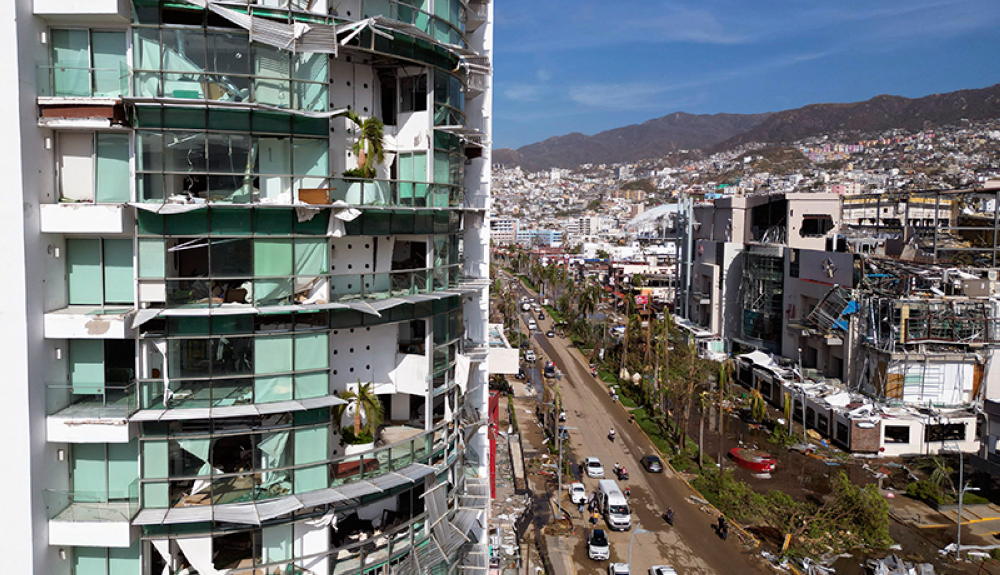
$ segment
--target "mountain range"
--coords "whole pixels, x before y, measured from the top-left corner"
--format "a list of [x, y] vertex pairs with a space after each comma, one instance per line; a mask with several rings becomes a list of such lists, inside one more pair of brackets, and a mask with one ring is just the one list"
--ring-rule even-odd
[[700, 149], [712, 152], [724, 151], [749, 142], [768, 144], [786, 143], [804, 138], [843, 131], [874, 132], [895, 129], [915, 130], [954, 123], [962, 119], [975, 120], [1000, 117], [1000, 84], [984, 88], [963, 90], [911, 99], [899, 96], [881, 95], [862, 102], [817, 104], [774, 113], [697, 115], [678, 112], [642, 123], [614, 129], [589, 136], [577, 133], [554, 137], [515, 149], [494, 149], [493, 162], [510, 166], [518, 165], [529, 172], [553, 167], [573, 168], [583, 164], [625, 163], [657, 158], [682, 149]]

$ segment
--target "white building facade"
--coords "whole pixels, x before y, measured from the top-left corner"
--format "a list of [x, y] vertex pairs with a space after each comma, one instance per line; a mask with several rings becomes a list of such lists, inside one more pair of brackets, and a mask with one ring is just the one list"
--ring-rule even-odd
[[80, 575], [266, 573], [310, 573], [320, 575], [486, 573], [490, 459], [485, 424], [488, 398], [488, 208], [491, 154], [493, 6], [489, 1], [279, 1], [13, 0], [2, 7], [7, 132], [3, 169], [12, 188], [3, 198], [6, 289], [0, 300], [9, 395], [0, 429], [9, 440], [2, 507], [9, 568], [23, 573]]

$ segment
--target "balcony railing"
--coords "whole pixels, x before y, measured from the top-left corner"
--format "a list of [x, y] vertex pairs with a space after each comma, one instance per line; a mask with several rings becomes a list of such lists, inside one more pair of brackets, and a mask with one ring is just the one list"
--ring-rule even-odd
[[[463, 264], [457, 264], [424, 269], [378, 273], [325, 276], [288, 276], [259, 278], [165, 279], [166, 303], [168, 308], [214, 308], [241, 303], [258, 306], [280, 306], [303, 302], [305, 294], [311, 294], [312, 301], [320, 299], [333, 303], [373, 301], [430, 293], [456, 287], [463, 280]], [[325, 289], [320, 285], [325, 282], [329, 284]], [[148, 279], [139, 283], [150, 283]]]
[[[362, 0], [362, 18], [374, 17], [379, 15], [411, 25], [440, 42], [455, 45], [464, 45], [463, 33], [458, 27], [459, 23], [450, 21], [419, 9], [405, 2], [397, 0]], [[460, 13], [459, 19], [463, 18]]]
[[139, 510], [138, 480], [134, 480], [124, 491], [119, 492], [107, 491], [95, 492], [47, 489], [42, 492], [49, 520], [72, 522], [126, 522], [131, 520]]
[[[293, 178], [300, 180], [303, 176], [262, 176], [272, 180], [285, 179], [286, 192], [263, 198], [253, 183], [248, 182], [238, 189], [233, 187], [234, 176], [211, 177], [206, 174], [209, 184], [221, 183], [223, 187], [168, 197], [162, 193], [160, 186], [147, 185], [150, 181], [161, 174], [141, 173], [138, 188], [154, 190], [145, 195], [140, 191], [138, 201], [144, 203], [178, 203], [236, 205], [264, 204], [273, 205], [292, 205], [295, 201], [316, 205], [325, 205], [341, 202], [356, 206], [435, 208], [454, 208], [463, 206], [464, 191], [460, 186], [416, 181], [378, 179], [324, 178], [306, 177], [313, 182], [310, 187], [293, 187], [289, 184]], [[163, 174], [169, 178], [175, 174]]]
[[100, 419], [124, 419], [139, 409], [138, 387], [136, 380], [125, 383], [107, 384], [103, 383], [53, 383], [47, 385], [49, 409], [47, 414], [66, 418], [95, 420]]
[[442, 422], [429, 432], [357, 455], [343, 456], [320, 462], [234, 473], [217, 473], [206, 476], [177, 477], [164, 480], [142, 479], [142, 509], [187, 507], [205, 505], [221, 505], [264, 500], [350, 484], [379, 477], [414, 464], [422, 464], [440, 468], [451, 461], [452, 457], [446, 458], [446, 453], [456, 453], [457, 432], [449, 429], [451, 424]]
[[129, 95], [130, 74], [127, 66], [123, 65], [118, 68], [82, 68], [63, 66], [39, 65], [36, 69], [37, 96], [42, 97], [85, 98], [116, 98]]

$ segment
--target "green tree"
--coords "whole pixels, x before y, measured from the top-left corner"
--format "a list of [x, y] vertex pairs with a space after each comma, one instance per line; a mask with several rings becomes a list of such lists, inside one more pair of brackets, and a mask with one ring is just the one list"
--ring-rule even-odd
[[338, 422], [342, 420], [343, 416], [349, 408], [353, 408], [353, 439], [358, 443], [367, 443], [373, 440], [376, 433], [383, 420], [384, 410], [382, 403], [374, 392], [374, 386], [371, 382], [362, 384], [359, 379], [357, 389], [347, 391], [341, 397], [346, 403], [336, 406], [334, 412]]
[[357, 176], [370, 179], [375, 177], [377, 166], [385, 162], [384, 124], [381, 120], [373, 116], [362, 120], [358, 114], [352, 110], [347, 112], [346, 116], [355, 126], [357, 130], [356, 139], [351, 148], [357, 158]]

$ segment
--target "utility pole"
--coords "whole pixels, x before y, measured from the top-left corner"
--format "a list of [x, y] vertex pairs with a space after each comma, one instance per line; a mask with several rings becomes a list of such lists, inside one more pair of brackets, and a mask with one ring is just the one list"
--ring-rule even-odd
[[802, 415], [802, 422], [803, 442], [804, 444], [808, 443], [806, 431], [806, 411], [805, 400], [806, 396], [804, 388], [805, 378], [802, 363], [802, 352], [801, 348], [798, 348], [798, 359], [799, 373], [801, 381], [800, 387]]

